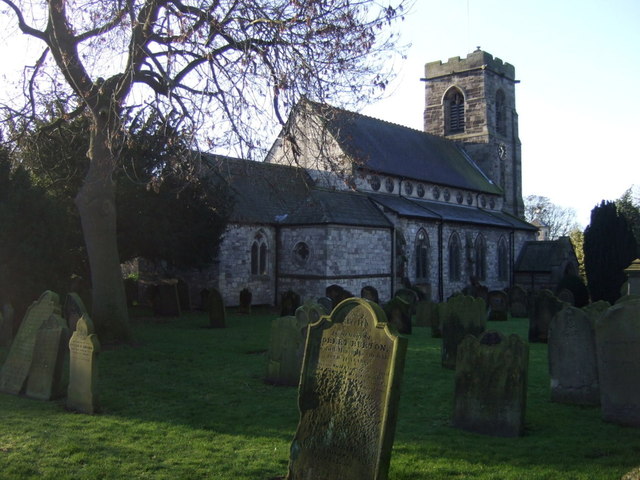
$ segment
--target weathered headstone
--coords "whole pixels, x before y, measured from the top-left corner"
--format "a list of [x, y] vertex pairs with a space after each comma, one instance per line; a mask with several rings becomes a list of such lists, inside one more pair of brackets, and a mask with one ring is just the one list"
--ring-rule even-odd
[[466, 337], [459, 346], [455, 377], [455, 394], [453, 418], [453, 425], [457, 428], [492, 436], [515, 437], [523, 435], [526, 404], [529, 348], [528, 344], [515, 335], [510, 335], [507, 339], [499, 332], [490, 331], [484, 333], [479, 339], [470, 335]]
[[123, 281], [125, 292], [126, 301], [128, 306], [133, 306], [139, 304], [139, 296], [138, 279], [131, 277], [126, 277]]
[[41, 400], [49, 400], [63, 396], [65, 392], [62, 382], [62, 375], [69, 337], [69, 331], [66, 321], [60, 316], [54, 313], [41, 325], [36, 337], [32, 361], [27, 381], [25, 394], [29, 397]]
[[330, 312], [326, 310], [323, 306], [316, 303], [310, 302], [306, 302], [295, 310], [295, 314], [296, 318], [301, 329], [304, 329], [304, 336], [306, 339], [306, 327], [310, 324], [319, 321], [320, 317], [324, 315], [328, 315]]
[[412, 334], [412, 325], [411, 321], [412, 317], [411, 313], [413, 308], [413, 304], [407, 301], [405, 296], [396, 296], [387, 303], [383, 308], [389, 323], [395, 326], [399, 333], [404, 334]]
[[314, 479], [387, 480], [396, 421], [401, 379], [403, 371], [407, 340], [397, 336], [386, 322], [384, 312], [377, 305], [362, 299], [351, 298], [343, 302], [327, 317], [310, 326], [299, 390], [300, 421], [291, 446], [288, 480]]
[[191, 302], [190, 295], [189, 286], [183, 279], [179, 278], [176, 285], [179, 304], [181, 311], [190, 311], [192, 307], [191, 306]]
[[79, 319], [69, 342], [70, 359], [69, 364], [69, 383], [67, 393], [67, 408], [83, 413], [92, 414], [96, 412], [98, 407], [97, 388], [98, 373], [97, 356], [100, 350], [100, 344], [94, 332], [92, 321], [88, 316], [84, 316]]
[[600, 393], [602, 416], [605, 421], [635, 427], [640, 427], [640, 300], [630, 300], [613, 306], [596, 322], [595, 329], [596, 346], [600, 387]]
[[377, 290], [374, 286], [367, 285], [367, 286], [362, 287], [360, 297], [366, 299], [376, 303], [379, 303], [379, 295]]
[[415, 325], [422, 327], [432, 327], [433, 321], [440, 322], [437, 318], [437, 304], [429, 300], [422, 300], [417, 303], [415, 308], [416, 312], [415, 317]]
[[226, 311], [223, 298], [220, 292], [213, 287], [208, 294], [209, 307], [208, 311], [209, 315], [209, 328], [226, 328]]
[[611, 306], [610, 302], [603, 300], [599, 300], [582, 307], [582, 310], [587, 314], [594, 325], [597, 320], [606, 313], [606, 312]]
[[239, 296], [239, 302], [238, 313], [243, 314], [251, 314], [252, 298], [252, 292], [247, 288], [245, 288], [240, 291]]
[[488, 293], [488, 320], [493, 321], [508, 321], [508, 295], [503, 291], [495, 290]]
[[70, 331], [74, 331], [76, 327], [77, 322], [82, 315], [87, 315], [87, 310], [80, 296], [76, 293], [72, 292], [66, 296], [63, 308], [63, 316]]
[[300, 378], [301, 359], [298, 352], [304, 348], [304, 344], [298, 322], [295, 316], [286, 316], [284, 317], [279, 317], [273, 320], [271, 326], [269, 348], [267, 356], [267, 370], [265, 382], [277, 385], [297, 386]]
[[321, 297], [317, 299], [317, 303], [323, 307], [326, 312], [326, 314], [330, 314], [330, 313], [333, 309], [333, 301], [328, 297]]
[[528, 304], [528, 299], [527, 292], [520, 285], [515, 285], [509, 289], [509, 303], [511, 316], [515, 318], [525, 318], [528, 316], [528, 312], [527, 308]]
[[530, 314], [529, 334], [528, 335], [529, 342], [535, 342], [546, 343], [548, 338], [548, 333], [549, 325], [552, 319], [565, 305], [565, 303], [556, 298], [551, 291], [545, 289], [536, 292], [533, 298], [532, 307]]
[[551, 391], [551, 400], [554, 402], [581, 405], [598, 405], [600, 400], [594, 330], [594, 323], [584, 311], [575, 307], [570, 306], [563, 309], [555, 315], [550, 324], [548, 342], [548, 356]]
[[0, 347], [9, 347], [13, 340], [13, 330], [14, 312], [13, 308], [11, 304], [8, 303], [3, 305], [2, 310], [0, 313], [1, 320], [0, 321]]
[[179, 317], [181, 313], [177, 287], [177, 280], [173, 279], [169, 279], [160, 282], [155, 285], [155, 292], [152, 303], [154, 315], [162, 317]]
[[457, 350], [458, 346], [467, 335], [480, 336], [484, 331], [486, 327], [486, 308], [484, 300], [479, 297], [473, 297], [466, 295], [456, 295], [448, 300], [445, 304], [441, 304], [440, 317], [442, 332], [442, 349], [441, 353], [442, 367], [447, 368], [454, 369], [456, 365]]
[[325, 296], [331, 299], [332, 303], [332, 309], [343, 299], [344, 295], [344, 288], [337, 284], [333, 284], [326, 287], [325, 292]]
[[36, 302], [29, 307], [12, 344], [5, 362], [0, 371], [0, 391], [13, 394], [19, 394], [23, 391], [31, 366], [37, 334], [43, 323], [54, 313], [60, 315], [59, 295], [51, 291], [45, 291]]
[[282, 294], [281, 301], [281, 309], [280, 316], [291, 316], [295, 315], [296, 310], [301, 304], [300, 295], [295, 292], [291, 290], [288, 290]]
[[559, 300], [571, 306], [575, 306], [575, 297], [572, 291], [566, 288], [563, 289], [559, 291], [557, 295], [558, 300]]

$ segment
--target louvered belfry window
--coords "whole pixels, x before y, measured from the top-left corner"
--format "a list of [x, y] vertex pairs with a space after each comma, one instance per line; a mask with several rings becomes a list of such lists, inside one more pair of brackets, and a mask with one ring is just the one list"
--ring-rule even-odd
[[461, 92], [457, 88], [453, 88], [447, 93], [446, 102], [447, 113], [446, 118], [447, 134], [465, 133], [465, 113], [464, 98]]

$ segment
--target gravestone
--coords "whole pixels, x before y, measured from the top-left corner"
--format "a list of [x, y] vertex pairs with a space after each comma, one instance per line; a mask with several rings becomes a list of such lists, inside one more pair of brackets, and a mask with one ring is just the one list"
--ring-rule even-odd
[[301, 302], [300, 295], [290, 289], [282, 294], [281, 301], [281, 309], [280, 316], [294, 316], [297, 308], [300, 306]]
[[207, 297], [209, 302], [209, 307], [208, 311], [209, 315], [209, 328], [226, 328], [226, 311], [223, 298], [220, 292], [213, 287], [209, 292]]
[[162, 317], [179, 317], [181, 313], [177, 287], [177, 280], [173, 279], [169, 279], [160, 282], [155, 285], [154, 294], [152, 302], [154, 315]]
[[488, 293], [488, 309], [489, 307], [488, 318], [489, 321], [508, 321], [508, 295], [503, 291], [495, 290]]
[[379, 295], [377, 290], [375, 287], [367, 285], [367, 286], [362, 287], [360, 296], [375, 303], [379, 303]]
[[574, 293], [570, 290], [566, 288], [564, 288], [558, 292], [557, 297], [559, 300], [571, 306], [575, 306], [575, 298]]
[[337, 284], [333, 284], [326, 287], [325, 292], [325, 296], [331, 299], [332, 303], [332, 307], [331, 310], [345, 297], [345, 292], [344, 288]]
[[487, 331], [479, 338], [469, 335], [459, 344], [455, 376], [455, 393], [453, 423], [455, 427], [469, 431], [493, 436], [514, 437], [523, 435], [526, 404], [529, 348], [527, 343], [514, 334], [507, 338], [499, 332]]
[[0, 371], [0, 391], [17, 395], [23, 391], [31, 366], [36, 338], [39, 330], [43, 323], [54, 313], [60, 315], [59, 295], [51, 291], [45, 291], [28, 309], [12, 344], [5, 362]]
[[70, 331], [74, 331], [76, 327], [77, 322], [82, 315], [87, 315], [87, 310], [80, 296], [76, 293], [72, 292], [66, 296], [63, 308], [63, 316]]
[[13, 340], [13, 331], [14, 311], [12, 305], [8, 303], [4, 304], [0, 313], [1, 320], [0, 321], [0, 347], [9, 347]]
[[528, 296], [526, 291], [520, 285], [515, 285], [509, 289], [509, 305], [511, 316], [514, 318], [524, 318], [528, 317], [528, 312], [527, 308], [528, 304]]
[[306, 302], [296, 310], [295, 315], [298, 321], [300, 328], [305, 329], [304, 336], [306, 339], [306, 327], [310, 324], [319, 321], [321, 316], [329, 314], [331, 312], [326, 311], [323, 306], [316, 303], [310, 302]]
[[323, 307], [326, 312], [326, 314], [330, 314], [333, 309], [333, 301], [328, 297], [321, 297], [317, 299], [317, 303]]
[[54, 313], [41, 325], [36, 337], [32, 361], [27, 381], [25, 394], [29, 397], [41, 400], [49, 400], [63, 396], [65, 392], [62, 382], [62, 374], [67, 351], [67, 345], [69, 338], [69, 330], [65, 319]]
[[589, 317], [593, 324], [594, 325], [599, 318], [604, 315], [611, 305], [608, 301], [600, 300], [584, 306], [582, 309]]
[[437, 304], [429, 300], [422, 300], [417, 303], [415, 308], [416, 312], [415, 317], [415, 325], [422, 327], [432, 327], [434, 321], [438, 322], [437, 317]]
[[96, 412], [98, 407], [97, 390], [97, 356], [100, 350], [100, 344], [94, 330], [91, 319], [86, 315], [79, 319], [69, 342], [70, 359], [69, 364], [69, 383], [67, 393], [67, 408], [83, 413], [92, 414]]
[[550, 324], [548, 342], [548, 356], [551, 391], [551, 400], [554, 402], [581, 405], [598, 405], [600, 401], [597, 364], [595, 345], [594, 323], [584, 311], [575, 307], [570, 306], [563, 309], [555, 315]]
[[183, 279], [179, 278], [176, 285], [179, 304], [181, 311], [191, 311], [192, 308], [191, 305], [189, 286]]
[[298, 352], [304, 349], [304, 342], [302, 338], [301, 330], [298, 325], [298, 319], [294, 316], [286, 316], [284, 317], [279, 317], [273, 320], [271, 326], [269, 348], [267, 356], [267, 370], [265, 381], [272, 384], [290, 386], [297, 386], [300, 378], [301, 359]]
[[139, 303], [138, 281], [136, 278], [128, 277], [123, 280], [125, 292], [126, 301], [128, 306], [133, 306]]
[[240, 291], [239, 296], [239, 302], [238, 313], [243, 314], [251, 314], [252, 298], [252, 292], [247, 288], [245, 288]]
[[474, 297], [466, 295], [457, 295], [450, 298], [446, 303], [442, 304], [440, 312], [440, 318], [442, 333], [442, 340], [441, 361], [444, 368], [454, 369], [456, 365], [457, 350], [458, 346], [467, 335], [479, 336], [483, 333], [486, 327], [486, 308], [484, 300], [479, 297]]
[[605, 421], [635, 427], [640, 427], [640, 300], [630, 300], [613, 306], [596, 322], [595, 329], [596, 346], [599, 376], [602, 416]]
[[323, 316], [319, 322], [310, 325], [299, 391], [300, 420], [291, 447], [287, 480], [310, 479], [387, 480], [396, 422], [400, 387], [403, 371], [407, 340], [398, 336], [386, 322], [384, 313], [378, 305], [361, 299], [352, 298], [343, 302], [328, 316]]
[[383, 308], [389, 323], [393, 325], [401, 334], [411, 334], [412, 332], [411, 313], [413, 308], [413, 304], [408, 302], [404, 296], [396, 296], [387, 303]]
[[530, 314], [529, 334], [528, 335], [529, 342], [547, 343], [549, 325], [552, 319], [566, 304], [555, 297], [551, 291], [545, 289], [537, 292], [533, 295], [532, 308]]

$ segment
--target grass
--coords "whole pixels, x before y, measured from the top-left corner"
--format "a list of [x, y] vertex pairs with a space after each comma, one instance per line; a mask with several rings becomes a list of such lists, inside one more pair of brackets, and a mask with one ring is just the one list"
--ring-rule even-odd
[[[0, 479], [208, 479], [269, 480], [286, 474], [288, 449], [298, 421], [296, 389], [263, 384], [270, 321], [276, 317], [267, 310], [248, 316], [230, 314], [227, 329], [206, 329], [207, 317], [193, 313], [160, 324], [139, 318], [133, 327], [139, 345], [103, 350], [99, 357], [101, 414], [90, 416], [66, 412], [63, 401], [43, 402], [0, 393]], [[409, 342], [398, 423], [389, 476], [391, 480], [490, 479], [617, 480], [640, 463], [640, 430], [603, 423], [598, 408], [585, 408], [550, 403], [546, 345], [531, 344], [526, 436], [514, 439], [497, 438], [473, 434], [450, 428], [454, 372], [440, 368], [440, 342], [431, 338], [429, 328], [415, 328]], [[489, 327], [526, 337], [527, 320], [513, 319], [505, 323], [491, 323]]]

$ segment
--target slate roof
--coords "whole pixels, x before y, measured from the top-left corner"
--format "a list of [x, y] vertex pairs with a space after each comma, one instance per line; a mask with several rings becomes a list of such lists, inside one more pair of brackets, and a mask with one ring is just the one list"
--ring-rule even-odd
[[290, 166], [210, 155], [205, 155], [205, 161], [218, 177], [228, 183], [234, 196], [234, 205], [230, 220], [239, 223], [297, 225], [340, 224], [347, 225], [391, 228], [391, 224], [379, 209], [374, 206], [364, 194], [315, 188], [313, 182], [304, 169]]
[[373, 172], [433, 183], [485, 193], [498, 194], [502, 192], [499, 187], [489, 180], [462, 148], [455, 142], [431, 134], [352, 112], [325, 105], [308, 102], [322, 117], [326, 118], [328, 128], [346, 153], [363, 167]]
[[532, 241], [526, 242], [521, 251], [515, 266], [515, 272], [521, 272], [542, 273], [551, 271], [552, 267], [560, 265], [566, 260], [573, 249], [569, 239], [565, 238], [561, 238], [557, 240], [543, 241]]
[[437, 202], [383, 194], [370, 194], [369, 198], [375, 202], [402, 216], [424, 219], [476, 224], [536, 231], [536, 229], [521, 219], [502, 212], [486, 210], [476, 207]]

